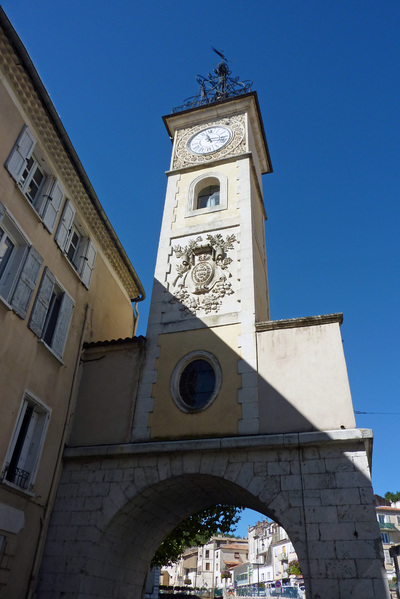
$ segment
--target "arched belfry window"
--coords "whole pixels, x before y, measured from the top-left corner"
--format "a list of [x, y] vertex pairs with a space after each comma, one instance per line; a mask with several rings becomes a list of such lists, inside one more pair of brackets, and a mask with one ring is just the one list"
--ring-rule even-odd
[[188, 201], [187, 204], [186, 216], [195, 216], [198, 214], [226, 209], [227, 207], [227, 177], [220, 173], [212, 173], [204, 174], [193, 180], [189, 187]]
[[196, 209], [209, 208], [219, 206], [220, 202], [220, 188], [219, 184], [212, 184], [214, 185], [209, 185], [203, 188], [198, 192], [197, 196]]

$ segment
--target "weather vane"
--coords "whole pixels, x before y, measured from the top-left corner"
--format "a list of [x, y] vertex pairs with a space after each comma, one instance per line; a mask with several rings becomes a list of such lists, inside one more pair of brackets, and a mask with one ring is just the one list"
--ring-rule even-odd
[[212, 47], [212, 50], [222, 59], [213, 70], [213, 74], [209, 73], [207, 78], [197, 74], [196, 79], [200, 86], [199, 92], [196, 95], [186, 99], [182, 105], [173, 109], [173, 113], [204, 105], [213, 103], [251, 91], [252, 81], [239, 81], [239, 77], [232, 78], [230, 76], [232, 72], [229, 67], [227, 58], [223, 53]]

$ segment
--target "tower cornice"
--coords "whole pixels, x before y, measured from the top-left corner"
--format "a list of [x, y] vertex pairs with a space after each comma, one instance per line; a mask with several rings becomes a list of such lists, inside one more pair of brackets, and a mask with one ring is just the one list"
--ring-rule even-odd
[[[192, 108], [176, 113], [169, 114], [162, 117], [172, 143], [175, 138], [176, 132], [189, 126], [198, 125], [230, 116], [242, 112], [248, 114], [255, 139], [256, 146], [259, 157], [262, 175], [273, 171], [266, 137], [257, 94], [255, 91], [240, 96], [219, 101], [199, 107]], [[194, 117], [195, 114], [199, 116]]]

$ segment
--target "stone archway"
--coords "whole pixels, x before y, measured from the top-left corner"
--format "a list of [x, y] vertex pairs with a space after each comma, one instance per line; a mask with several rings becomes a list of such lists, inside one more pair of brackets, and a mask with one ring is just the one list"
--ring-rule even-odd
[[141, 599], [150, 560], [162, 539], [181, 521], [192, 513], [217, 503], [244, 505], [271, 517], [286, 529], [298, 554], [306, 582], [307, 597], [311, 599], [333, 599], [355, 597], [370, 599], [389, 597], [383, 578], [382, 551], [379, 541], [379, 530], [372, 501], [368, 466], [364, 444], [366, 431], [353, 430], [328, 433], [308, 433], [153, 443], [68, 449], [44, 554], [37, 595], [41, 599]]

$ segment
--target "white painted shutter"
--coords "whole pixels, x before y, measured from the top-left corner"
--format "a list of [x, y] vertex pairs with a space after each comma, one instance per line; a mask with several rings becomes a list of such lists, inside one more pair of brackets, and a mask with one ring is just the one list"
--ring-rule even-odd
[[33, 134], [29, 128], [25, 126], [20, 135], [5, 165], [7, 169], [10, 173], [14, 180], [18, 182], [22, 173], [24, 167], [25, 167], [27, 159], [29, 159], [33, 151], [36, 144], [36, 140]]
[[86, 254], [83, 260], [81, 271], [81, 277], [82, 281], [87, 288], [89, 288], [97, 252], [95, 247], [91, 241], [89, 240], [87, 245]]
[[52, 342], [52, 348], [55, 354], [61, 359], [62, 357], [66, 341], [74, 307], [74, 302], [70, 296], [65, 292], [64, 293], [61, 302], [60, 310], [55, 329]]
[[43, 259], [35, 249], [31, 246], [28, 252], [14, 292], [12, 297], [11, 304], [14, 310], [21, 318], [25, 318], [33, 292], [37, 282]]
[[60, 183], [55, 177], [51, 182], [51, 187], [47, 194], [45, 191], [44, 203], [44, 207], [42, 213], [43, 222], [47, 229], [52, 233], [55, 225], [58, 213], [60, 209], [64, 193]]
[[67, 199], [63, 212], [57, 231], [55, 239], [60, 248], [64, 251], [72, 225], [76, 211], [72, 203]]
[[55, 282], [55, 277], [46, 266], [40, 285], [32, 311], [29, 322], [29, 328], [40, 338], [42, 334], [46, 318], [50, 303]]

